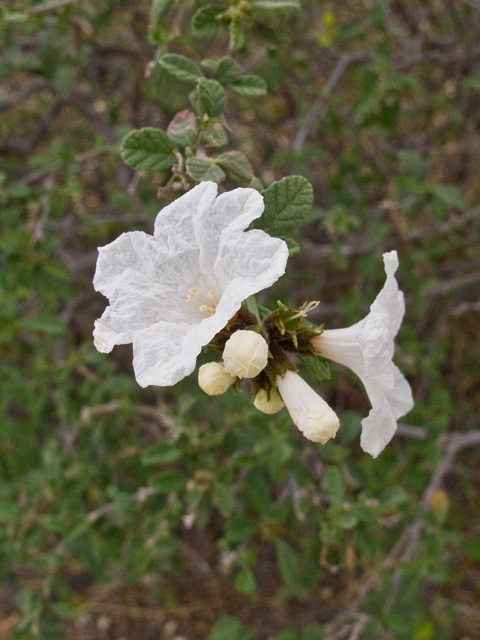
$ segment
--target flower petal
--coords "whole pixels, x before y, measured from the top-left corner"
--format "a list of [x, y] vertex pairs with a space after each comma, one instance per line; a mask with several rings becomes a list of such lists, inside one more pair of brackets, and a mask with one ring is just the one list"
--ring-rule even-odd
[[284, 272], [289, 250], [283, 241], [258, 230], [244, 231], [251, 221], [262, 214], [263, 197], [253, 189], [237, 189], [216, 198], [217, 184], [209, 182], [203, 182], [162, 210], [156, 218], [154, 236], [139, 232], [125, 233], [107, 246], [100, 248], [94, 283], [95, 288], [109, 298], [110, 304], [95, 325], [94, 344], [100, 351], [109, 352], [115, 344], [133, 342], [135, 374], [140, 385], [171, 385], [192, 372], [199, 352], [229, 321], [247, 297], [274, 283]]
[[398, 257], [395, 250], [383, 255], [387, 277], [384, 286], [371, 306], [369, 314], [361, 321], [350, 327], [325, 331], [319, 336], [312, 339], [312, 343], [325, 357], [348, 367], [362, 380], [370, 400], [372, 408], [368, 417], [362, 421], [362, 448], [376, 457], [394, 435], [396, 428], [396, 420], [410, 411], [414, 405], [410, 385], [392, 361], [394, 350], [394, 340], [403, 318], [405, 308], [403, 293], [399, 290], [395, 275], [398, 265]]

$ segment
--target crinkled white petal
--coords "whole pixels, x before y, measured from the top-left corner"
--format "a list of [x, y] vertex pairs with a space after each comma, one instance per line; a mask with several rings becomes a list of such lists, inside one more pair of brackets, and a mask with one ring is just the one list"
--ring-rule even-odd
[[414, 404], [410, 385], [392, 361], [394, 350], [394, 340], [402, 321], [405, 309], [403, 293], [399, 289], [394, 275], [398, 267], [398, 257], [395, 250], [383, 255], [387, 277], [384, 286], [371, 306], [369, 314], [362, 320], [351, 327], [326, 331], [311, 341], [325, 357], [348, 367], [359, 376], [365, 387], [372, 406], [369, 416], [362, 421], [361, 447], [375, 457], [388, 443], [395, 433], [397, 420], [411, 410]]
[[[164, 386], [174, 384], [193, 371], [198, 353], [227, 323], [247, 297], [271, 285], [284, 273], [289, 251], [284, 241], [257, 230], [243, 231], [252, 221], [260, 216], [264, 206], [262, 197], [256, 190], [239, 188], [216, 198], [217, 184], [209, 182], [203, 182], [162, 210], [156, 218], [154, 236], [139, 232], [125, 233], [107, 246], [100, 248], [94, 280], [94, 288], [109, 298], [110, 305], [95, 324], [94, 343], [101, 352], [109, 352], [115, 344], [133, 343], [135, 376], [142, 387], [152, 384]], [[199, 295], [189, 295], [194, 289]]]

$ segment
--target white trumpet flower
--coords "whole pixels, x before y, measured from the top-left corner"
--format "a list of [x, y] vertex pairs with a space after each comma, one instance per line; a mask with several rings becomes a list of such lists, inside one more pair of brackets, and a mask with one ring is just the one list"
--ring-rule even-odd
[[394, 340], [402, 321], [405, 308], [403, 293], [399, 289], [394, 275], [398, 267], [398, 258], [396, 250], [383, 254], [386, 276], [385, 284], [370, 308], [369, 314], [362, 320], [350, 327], [330, 330], [325, 330], [311, 341], [314, 346], [324, 357], [348, 367], [360, 378], [368, 394], [372, 407], [368, 417], [362, 420], [361, 447], [375, 458], [390, 441], [396, 431], [397, 425], [396, 421], [411, 410], [414, 404], [410, 385], [392, 360], [394, 349]]
[[100, 249], [94, 281], [94, 288], [108, 297], [110, 304], [95, 325], [94, 344], [99, 351], [107, 353], [117, 344], [133, 343], [133, 364], [137, 382], [143, 387], [150, 385], [168, 386], [176, 383], [194, 370], [198, 354], [228, 322], [239, 309], [243, 300], [274, 283], [284, 273], [288, 254], [286, 242], [257, 229], [244, 231], [252, 221], [262, 214], [264, 207], [263, 197], [253, 188], [239, 188], [216, 197], [217, 185], [212, 182], [202, 182], [162, 210], [157, 216], [153, 236], [139, 231], [124, 233], [111, 243]]
[[297, 426], [307, 439], [324, 444], [336, 435], [340, 424], [338, 417], [328, 404], [295, 372], [287, 370], [283, 377], [277, 374], [276, 379], [278, 388], [286, 407], [289, 412], [293, 422]]

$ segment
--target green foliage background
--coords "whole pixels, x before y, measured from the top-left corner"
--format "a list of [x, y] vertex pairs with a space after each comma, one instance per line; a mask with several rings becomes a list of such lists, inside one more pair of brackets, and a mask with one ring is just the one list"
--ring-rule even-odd
[[[315, 640], [341, 638], [427, 639], [480, 638], [480, 520], [478, 514], [479, 417], [480, 149], [480, 4], [475, 0], [222, 1], [211, 5], [186, 1], [12, 1], [0, 7], [1, 74], [0, 313], [0, 638], [146, 638]], [[332, 380], [313, 384], [341, 415], [342, 427], [335, 442], [317, 446], [302, 439], [285, 412], [267, 417], [253, 410], [248, 393], [209, 398], [199, 393], [194, 376], [169, 389], [140, 389], [133, 378], [130, 346], [118, 348], [109, 357], [94, 351], [91, 328], [107, 302], [91, 288], [97, 249], [128, 229], [151, 230], [160, 202], [176, 196], [166, 187], [173, 161], [168, 141], [154, 172], [138, 173], [120, 159], [120, 141], [135, 128], [154, 127], [165, 131], [178, 111], [192, 108], [188, 96], [195, 86], [167, 70], [171, 54], [187, 56], [203, 74], [195, 100], [205, 155], [187, 157], [183, 177], [190, 185], [203, 178], [222, 180], [225, 188], [252, 183], [261, 189], [289, 174], [303, 175], [313, 184], [315, 205], [297, 239], [301, 248], [270, 295], [294, 306], [315, 298], [322, 301], [311, 319], [328, 327], [345, 326], [363, 317], [383, 282], [381, 252], [396, 248], [400, 256], [399, 282], [406, 294], [407, 316], [398, 339], [397, 361], [412, 383], [416, 405], [390, 446], [374, 461], [359, 449], [360, 418], [370, 409], [358, 379], [339, 367], [332, 367]], [[200, 64], [228, 56], [239, 64], [222, 68]], [[191, 133], [182, 120], [173, 131], [189, 146]]]

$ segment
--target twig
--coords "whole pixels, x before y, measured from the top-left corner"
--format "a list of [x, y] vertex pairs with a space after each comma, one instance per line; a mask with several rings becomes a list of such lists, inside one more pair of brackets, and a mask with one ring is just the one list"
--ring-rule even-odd
[[319, 95], [312, 104], [308, 112], [304, 123], [296, 135], [292, 145], [293, 149], [298, 152], [302, 147], [315, 120], [321, 112], [324, 103], [326, 99], [331, 93], [345, 72], [349, 64], [356, 60], [361, 60], [365, 59], [365, 54], [342, 54], [335, 67], [326, 81]]
[[397, 428], [396, 435], [410, 438], [415, 439], [425, 439], [427, 436], [427, 431], [423, 428], [400, 423]]
[[27, 11], [31, 15], [39, 13], [56, 9], [68, 4], [72, 4], [72, 3], [76, 4], [77, 0], [50, 0], [33, 6], [28, 8]]

